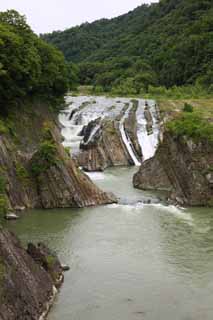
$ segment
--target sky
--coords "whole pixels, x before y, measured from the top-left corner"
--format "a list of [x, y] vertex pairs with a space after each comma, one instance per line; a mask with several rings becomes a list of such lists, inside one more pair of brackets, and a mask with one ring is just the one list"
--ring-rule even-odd
[[42, 33], [51, 32], [54, 30], [62, 30], [86, 22], [90, 22], [102, 18], [111, 18], [127, 12], [144, 3], [158, 2], [158, 0], [0, 0], [0, 11], [4, 11], [10, 9], [14, 9], [18, 11], [22, 14], [26, 15], [28, 24], [29, 24], [35, 33]]

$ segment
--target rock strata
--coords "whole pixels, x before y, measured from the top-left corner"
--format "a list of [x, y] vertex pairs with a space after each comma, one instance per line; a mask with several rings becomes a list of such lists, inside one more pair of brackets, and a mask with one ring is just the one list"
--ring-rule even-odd
[[44, 319], [53, 303], [55, 296], [57, 292], [56, 285], [58, 286], [63, 282], [61, 281], [56, 283], [56, 279], [63, 279], [62, 269], [56, 256], [52, 255], [50, 251], [45, 246], [41, 245], [37, 247], [32, 245], [28, 247], [29, 253], [23, 248], [15, 236], [10, 232], [1, 229], [0, 232], [0, 319], [5, 320], [39, 320]]
[[154, 157], [144, 162], [141, 166], [139, 172], [135, 174], [133, 181], [134, 187], [145, 190], [162, 190], [167, 192], [169, 197], [173, 203], [189, 206], [213, 206], [213, 181], [212, 177], [213, 159], [213, 149], [211, 145], [206, 142], [196, 143], [185, 137], [178, 138], [166, 132], [162, 141]]
[[[4, 135], [0, 136], [0, 177], [2, 181], [1, 203], [6, 203], [7, 211], [12, 212], [21, 211], [26, 208], [60, 208], [93, 206], [111, 203], [116, 201], [115, 197], [100, 190], [76, 165], [72, 158], [67, 155], [66, 151], [61, 143], [62, 141], [61, 135], [57, 125], [49, 115], [42, 115], [43, 117], [36, 120], [34, 124], [32, 121], [28, 132], [25, 126], [24, 133], [30, 136], [28, 144], [25, 139], [21, 138], [23, 133], [19, 127], [15, 128], [17, 137], [20, 141], [20, 144], [14, 143], [14, 138], [9, 135]], [[48, 124], [49, 133], [51, 136], [49, 140], [43, 140], [42, 135], [33, 134], [32, 126], [35, 126], [34, 131], [44, 132]], [[48, 155], [50, 148], [54, 149], [54, 161], [47, 166], [47, 160], [45, 159]], [[34, 174], [36, 166], [40, 171]], [[5, 213], [5, 208], [0, 208]], [[43, 153], [41, 158], [41, 147]], [[39, 113], [38, 118], [42, 114]], [[16, 126], [20, 125], [16, 122]]]
[[[114, 120], [110, 119], [105, 119], [101, 122], [99, 118], [95, 121], [90, 122], [86, 129], [84, 129], [84, 139], [80, 146], [81, 153], [78, 156], [78, 161], [80, 166], [82, 166], [85, 171], [104, 171], [107, 167], [116, 166], [124, 166], [135, 165], [123, 141], [120, 130], [119, 124], [123, 115], [128, 107], [128, 104], [119, 116]], [[137, 124], [135, 111], [130, 112], [124, 122], [124, 128], [130, 139], [135, 153], [139, 160], [141, 157], [141, 149], [138, 142], [137, 133]], [[97, 123], [99, 123], [99, 128], [96, 133], [90, 141], [88, 141], [92, 131]]]

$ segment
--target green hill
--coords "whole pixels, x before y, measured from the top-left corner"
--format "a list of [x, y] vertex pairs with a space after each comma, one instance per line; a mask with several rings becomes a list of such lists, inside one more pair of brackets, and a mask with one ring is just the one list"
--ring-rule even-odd
[[162, 85], [167, 87], [189, 85], [197, 83], [212, 90], [213, 76], [213, 0], [161, 0], [158, 4], [143, 5], [124, 15], [110, 20], [104, 19], [65, 30], [42, 35], [42, 38], [58, 47], [64, 54], [67, 60], [78, 63], [80, 68], [80, 77], [81, 83], [100, 85], [106, 88], [125, 85], [128, 89], [132, 84], [137, 92], [139, 87], [145, 90], [151, 85], [157, 86]]

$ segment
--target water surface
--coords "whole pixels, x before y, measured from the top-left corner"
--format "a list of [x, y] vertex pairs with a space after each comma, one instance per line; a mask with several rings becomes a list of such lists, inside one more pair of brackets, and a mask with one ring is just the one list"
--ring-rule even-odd
[[108, 170], [104, 173], [92, 174], [93, 179], [106, 190], [114, 191], [120, 199], [120, 204], [94, 208], [59, 210], [35, 210], [25, 214], [16, 222], [6, 222], [6, 225], [18, 235], [24, 243], [31, 241], [43, 241], [57, 252], [62, 262], [69, 264], [71, 269], [65, 276], [65, 281], [56, 302], [49, 315], [48, 320], [135, 320], [139, 319], [150, 320], [213, 320], [213, 214], [212, 209], [197, 208], [191, 209], [182, 209], [157, 203], [150, 205], [138, 202], [142, 199], [151, 199], [155, 202], [157, 197], [132, 188], [132, 176], [135, 169], [121, 168]]

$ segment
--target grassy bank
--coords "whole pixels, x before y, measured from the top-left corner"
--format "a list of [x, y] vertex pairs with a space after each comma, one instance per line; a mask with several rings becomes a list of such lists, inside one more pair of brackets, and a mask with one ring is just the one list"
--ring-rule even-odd
[[198, 113], [202, 118], [208, 119], [213, 121], [213, 96], [212, 98], [206, 99], [177, 99], [179, 100], [171, 99], [164, 99], [164, 98], [157, 100], [161, 113], [165, 114], [169, 114], [181, 112], [183, 110], [184, 106], [186, 103], [193, 106], [194, 112]]

